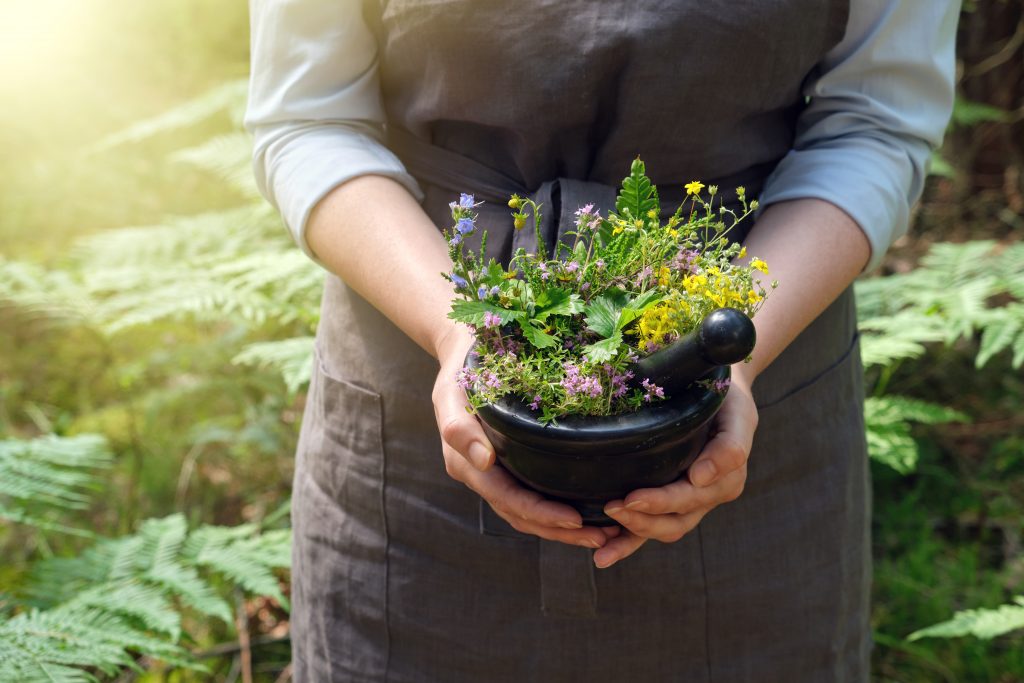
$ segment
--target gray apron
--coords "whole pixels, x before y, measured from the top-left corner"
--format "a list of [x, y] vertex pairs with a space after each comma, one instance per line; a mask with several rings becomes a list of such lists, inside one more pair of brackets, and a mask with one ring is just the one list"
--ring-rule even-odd
[[[594, 570], [590, 552], [514, 532], [469, 490], [446, 476], [430, 396], [438, 364], [336, 277], [327, 277], [316, 358], [297, 456], [293, 504], [294, 546], [292, 635], [296, 681], [522, 682], [527, 681], [865, 681], [868, 674], [870, 564], [868, 486], [860, 366], [851, 289], [845, 292], [759, 377], [754, 390], [760, 418], [743, 496], [712, 511], [695, 531], [675, 544], [650, 543], [608, 570]], [[478, 222], [490, 232], [489, 251], [502, 259], [531, 234], [513, 234], [504, 201], [513, 190], [545, 203], [548, 217], [541, 230], [549, 244], [565, 230], [576, 207], [592, 201], [607, 211], [631, 159], [640, 155], [666, 197], [694, 178], [728, 187], [744, 182], [752, 196], [792, 144], [802, 82], [843, 34], [848, 8], [842, 0], [619, 1], [395, 0], [363, 3], [366, 17], [379, 33], [382, 90], [392, 146], [425, 189], [424, 208], [439, 226], [448, 225], [448, 204], [460, 190], [486, 200]]]

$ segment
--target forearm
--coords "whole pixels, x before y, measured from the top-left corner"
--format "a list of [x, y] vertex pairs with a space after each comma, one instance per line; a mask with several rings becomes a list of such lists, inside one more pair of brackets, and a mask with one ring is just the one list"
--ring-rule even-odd
[[452, 285], [439, 275], [452, 267], [446, 242], [437, 228], [405, 188], [389, 178], [373, 175], [356, 178], [337, 187], [322, 199], [311, 213], [306, 233], [308, 243], [319, 260], [395, 324], [421, 347], [436, 357], [440, 346], [455, 326], [447, 317], [453, 293]]
[[769, 265], [770, 275], [766, 278], [778, 280], [780, 286], [769, 295], [754, 320], [757, 331], [757, 343], [750, 364], [740, 369], [751, 381], [771, 363], [802, 330], [822, 312], [860, 273], [870, 257], [869, 242], [857, 224], [844, 212], [831, 203], [815, 199], [800, 199], [773, 204], [764, 211], [744, 242], [750, 255], [764, 259]]

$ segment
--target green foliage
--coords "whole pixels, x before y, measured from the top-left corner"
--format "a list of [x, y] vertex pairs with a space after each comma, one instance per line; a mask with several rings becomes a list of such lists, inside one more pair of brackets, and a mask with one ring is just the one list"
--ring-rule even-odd
[[0, 616], [0, 672], [18, 672], [17, 681], [56, 676], [63, 680], [94, 680], [79, 668], [94, 668], [107, 673], [133, 664], [133, 653], [195, 668], [186, 651], [179, 645], [183, 633], [182, 616], [187, 610], [231, 624], [232, 612], [222, 594], [237, 586], [258, 595], [268, 595], [287, 608], [275, 570], [290, 567], [290, 529], [264, 530], [254, 523], [233, 527], [202, 526], [189, 533], [184, 517], [177, 513], [166, 518], [146, 520], [135, 534], [98, 541], [79, 555], [44, 559], [34, 564], [22, 598], [26, 609], [11, 617]]
[[[929, 344], [940, 342], [951, 345], [961, 339], [980, 334], [980, 346], [975, 359], [976, 367], [981, 368], [997, 354], [1012, 348], [1012, 366], [1019, 369], [1024, 358], [1024, 245], [998, 246], [989, 240], [958, 244], [938, 243], [923, 257], [919, 268], [909, 273], [864, 281], [857, 284], [858, 308], [862, 355], [865, 366], [884, 366], [883, 378], [888, 377], [901, 361], [915, 359], [925, 354]], [[967, 420], [967, 415], [899, 397], [876, 397], [867, 401], [865, 408], [869, 447], [873, 458], [903, 473], [912, 471], [918, 459], [918, 447], [911, 435], [910, 422], [929, 424]], [[884, 378], [877, 391], [885, 391]]]
[[911, 473], [916, 468], [919, 457], [918, 445], [911, 435], [910, 422], [926, 424], [940, 424], [954, 421], [967, 422], [969, 418], [961, 412], [931, 403], [898, 396], [868, 397], [865, 402], [865, 419], [867, 427], [867, 441], [871, 457], [903, 474]]
[[0, 518], [37, 527], [87, 535], [86, 531], [59, 522], [56, 513], [87, 508], [90, 498], [89, 494], [100, 486], [96, 471], [111, 467], [112, 459], [105, 439], [97, 434], [63, 438], [50, 435], [29, 441], [10, 439], [0, 441]]
[[983, 639], [990, 639], [1024, 627], [1024, 596], [1018, 596], [1012, 604], [1006, 604], [994, 609], [981, 608], [959, 611], [950, 620], [916, 631], [907, 637], [912, 641], [927, 637], [948, 638], [970, 635]]
[[645, 218], [649, 211], [659, 212], [660, 208], [657, 190], [646, 175], [645, 164], [638, 158], [632, 162], [629, 176], [623, 179], [621, 188], [616, 201], [616, 210], [618, 214], [627, 219]]

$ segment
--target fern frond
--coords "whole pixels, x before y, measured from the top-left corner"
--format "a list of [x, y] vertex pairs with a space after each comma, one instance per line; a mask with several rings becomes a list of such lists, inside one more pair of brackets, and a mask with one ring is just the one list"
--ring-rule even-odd
[[65, 604], [68, 608], [75, 609], [92, 608], [136, 619], [147, 629], [164, 633], [176, 642], [180, 638], [181, 630], [180, 616], [168, 601], [163, 591], [156, 587], [129, 580], [102, 584], [82, 591]]
[[899, 396], [867, 397], [864, 408], [867, 440], [870, 457], [902, 474], [911, 473], [916, 467], [919, 457], [918, 445], [911, 434], [910, 421], [926, 424], [938, 424], [950, 422], [966, 422], [970, 419], [961, 412], [935, 404]]
[[288, 610], [288, 602], [280, 590], [279, 582], [272, 570], [290, 567], [291, 530], [269, 530], [257, 536], [256, 525], [243, 525], [238, 527], [222, 527], [206, 526], [198, 529], [189, 537], [184, 553], [186, 557], [193, 558], [195, 563], [219, 572], [253, 593], [271, 596]]
[[972, 609], [957, 612], [951, 619], [911, 633], [907, 639], [912, 641], [927, 637], [948, 638], [970, 635], [983, 639], [990, 639], [1024, 627], [1024, 596], [1017, 596], [1012, 604], [1006, 604], [994, 609]]
[[232, 363], [273, 369], [281, 375], [289, 391], [295, 393], [308, 383], [313, 370], [313, 337], [298, 337], [284, 340], [249, 344], [232, 359]]
[[244, 109], [248, 88], [248, 79], [238, 79], [212, 89], [202, 95], [152, 118], [138, 122], [123, 130], [105, 137], [90, 148], [90, 152], [98, 152], [127, 143], [135, 143], [163, 133], [196, 125], [222, 111], [228, 111], [237, 126], [241, 121], [240, 111]]
[[98, 680], [85, 669], [94, 669], [111, 676], [123, 668], [137, 668], [131, 651], [178, 663], [185, 667], [202, 670], [183, 649], [164, 639], [151, 636], [136, 629], [123, 619], [106, 611], [70, 606], [63, 606], [52, 610], [26, 612], [7, 620], [0, 619], [0, 680], [22, 683], [33, 681], [93, 681]]
[[21, 523], [65, 529], [64, 525], [54, 525], [52, 520], [53, 512], [81, 509], [87, 506], [91, 492], [100, 485], [96, 470], [108, 469], [113, 463], [106, 440], [99, 435], [84, 435], [72, 437], [58, 437], [50, 435], [31, 440], [12, 439], [0, 441], [0, 516]]
[[235, 132], [216, 137], [198, 146], [178, 151], [171, 156], [171, 160], [186, 163], [217, 175], [245, 196], [254, 199], [261, 197], [254, 179], [251, 164], [253, 139], [243, 132]]

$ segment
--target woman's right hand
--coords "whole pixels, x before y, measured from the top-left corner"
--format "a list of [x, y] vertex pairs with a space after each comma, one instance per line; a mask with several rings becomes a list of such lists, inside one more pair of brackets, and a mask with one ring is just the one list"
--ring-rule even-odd
[[479, 495], [516, 530], [545, 539], [595, 549], [602, 548], [607, 539], [615, 535], [619, 528], [582, 527], [580, 514], [570, 506], [545, 499], [539, 494], [523, 487], [501, 467], [495, 465], [495, 453], [476, 417], [467, 411], [468, 402], [465, 392], [456, 382], [456, 375], [474, 343], [473, 335], [462, 324], [453, 324], [437, 346], [440, 368], [432, 393], [435, 415], [441, 438], [446, 470], [449, 476], [464, 484]]

